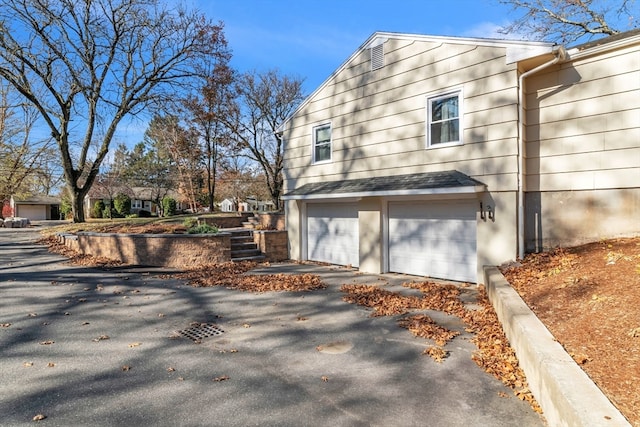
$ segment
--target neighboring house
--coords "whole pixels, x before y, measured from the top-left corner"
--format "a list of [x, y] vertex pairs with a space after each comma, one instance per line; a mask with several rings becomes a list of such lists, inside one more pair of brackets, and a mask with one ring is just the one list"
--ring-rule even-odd
[[182, 203], [180, 194], [173, 190], [164, 189], [160, 190], [152, 188], [142, 187], [130, 187], [132, 188], [112, 189], [109, 194], [105, 189], [97, 188], [92, 188], [87, 196], [85, 196], [84, 203], [85, 214], [90, 216], [96, 202], [102, 200], [106, 207], [111, 204], [111, 199], [118, 194], [127, 194], [131, 199], [131, 213], [138, 213], [142, 210], [148, 211], [153, 215], [158, 215], [158, 207], [154, 200], [161, 195], [160, 199], [166, 197], [170, 197], [176, 199], [176, 211], [182, 211], [188, 209], [188, 204]]
[[36, 220], [60, 220], [60, 208], [61, 200], [59, 197], [49, 196], [34, 196], [25, 198], [21, 198], [12, 196], [10, 200], [10, 207], [14, 217], [27, 218], [32, 221]]
[[[249, 212], [249, 211], [260, 212], [269, 212], [275, 210], [275, 204], [271, 201], [256, 200], [256, 197], [248, 197], [245, 201], [239, 203], [240, 211], [244, 211]], [[220, 204], [220, 210], [223, 212], [232, 212], [236, 211], [236, 205], [232, 199], [226, 198]]]
[[222, 212], [232, 212], [236, 210], [234, 201], [232, 199], [226, 198], [220, 204], [220, 208]]
[[285, 207], [291, 259], [313, 260], [357, 267], [363, 272], [395, 272], [482, 283], [482, 267], [520, 258], [528, 251], [640, 232], [640, 31], [634, 31], [567, 50], [547, 43], [375, 33], [296, 110], [280, 129], [285, 140]]

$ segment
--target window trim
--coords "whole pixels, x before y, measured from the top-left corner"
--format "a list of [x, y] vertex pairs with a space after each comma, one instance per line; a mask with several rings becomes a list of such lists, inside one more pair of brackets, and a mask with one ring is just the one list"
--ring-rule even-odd
[[[463, 124], [464, 114], [463, 88], [460, 87], [427, 94], [426, 99], [426, 114], [425, 127], [426, 149], [432, 149], [462, 145], [464, 142], [463, 134], [464, 128]], [[446, 98], [456, 96], [458, 97], [458, 111], [459, 137], [457, 141], [453, 141], [440, 143], [432, 143], [431, 128], [431, 124], [432, 102], [441, 99]]]
[[[317, 125], [312, 128], [312, 164], [318, 164], [329, 163], [332, 161], [333, 143], [333, 131], [331, 122], [327, 122]], [[317, 136], [318, 131], [324, 128], [329, 128], [329, 138], [328, 142], [322, 143], [329, 146], [329, 159], [317, 160], [316, 158]]]

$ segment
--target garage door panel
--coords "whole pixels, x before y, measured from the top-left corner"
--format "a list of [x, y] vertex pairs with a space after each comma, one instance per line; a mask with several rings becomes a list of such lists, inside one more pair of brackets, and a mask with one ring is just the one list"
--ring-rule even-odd
[[307, 235], [308, 259], [323, 262], [341, 265], [351, 265], [357, 268], [359, 260], [359, 252], [358, 219], [357, 206], [353, 204], [310, 204], [307, 208]]
[[471, 202], [455, 201], [449, 202], [406, 202], [389, 204], [389, 265], [390, 271], [465, 281], [476, 281], [476, 223], [475, 204]]

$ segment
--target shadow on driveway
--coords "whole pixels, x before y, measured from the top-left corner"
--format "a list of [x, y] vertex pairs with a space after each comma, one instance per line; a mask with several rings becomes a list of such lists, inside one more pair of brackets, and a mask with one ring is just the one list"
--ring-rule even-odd
[[[396, 317], [369, 317], [370, 311], [342, 301], [339, 286], [345, 283], [386, 283], [393, 287], [409, 278], [405, 276], [366, 276], [343, 269], [311, 265], [275, 264], [261, 272], [307, 272], [321, 275], [329, 288], [313, 292], [252, 294], [220, 288], [194, 288], [176, 280], [158, 277], [159, 270], [131, 267], [100, 269], [73, 266], [34, 242], [38, 233], [0, 232], [0, 372], [3, 388], [0, 405], [3, 426], [31, 425], [33, 416], [43, 413], [46, 425], [136, 425], [235, 426], [257, 425], [406, 426], [542, 426], [539, 416], [498, 381], [485, 373], [470, 359], [474, 348], [465, 332], [447, 346], [452, 355], [441, 365], [421, 353], [430, 342], [415, 337], [396, 325]], [[214, 323], [225, 332], [196, 344], [175, 332], [191, 327], [192, 322]], [[333, 351], [318, 351], [317, 346]]]

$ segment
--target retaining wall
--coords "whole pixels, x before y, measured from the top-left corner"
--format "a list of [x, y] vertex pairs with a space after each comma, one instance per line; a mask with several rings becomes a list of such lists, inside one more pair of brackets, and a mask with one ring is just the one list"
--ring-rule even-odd
[[274, 262], [283, 261], [289, 259], [287, 231], [261, 230], [253, 230], [254, 241], [257, 245], [257, 247], [265, 256], [267, 261]]
[[206, 264], [221, 263], [230, 261], [230, 233], [206, 234], [199, 235], [179, 234], [136, 234], [102, 233], [78, 232], [77, 237], [77, 250], [81, 253], [118, 260], [127, 264], [178, 268], [191, 267]]

